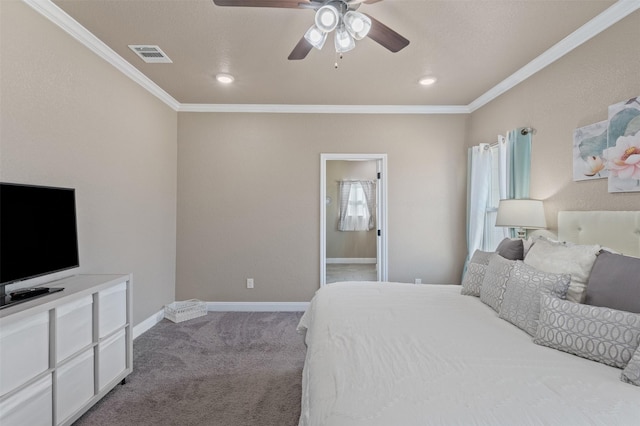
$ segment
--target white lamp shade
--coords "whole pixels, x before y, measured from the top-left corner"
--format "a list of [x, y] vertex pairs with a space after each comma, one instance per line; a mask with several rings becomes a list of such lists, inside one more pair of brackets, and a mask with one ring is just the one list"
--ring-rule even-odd
[[336, 7], [329, 5], [325, 5], [318, 9], [315, 15], [315, 23], [318, 29], [324, 32], [329, 32], [335, 29], [339, 22], [340, 15]]
[[544, 210], [543, 202], [541, 200], [523, 199], [507, 199], [505, 200], [500, 200], [496, 220], [496, 226], [529, 229], [544, 229], [547, 227]]
[[347, 30], [342, 26], [336, 30], [335, 35], [335, 48], [336, 52], [341, 53], [346, 52], [352, 50], [355, 46], [355, 42]]
[[346, 27], [349, 32], [355, 40], [360, 40], [367, 36], [371, 27], [371, 19], [367, 16], [359, 12], [349, 11], [344, 15], [343, 19]]
[[327, 38], [327, 33], [322, 31], [314, 25], [308, 29], [304, 36], [304, 37], [314, 48], [318, 49], [322, 49], [323, 46]]

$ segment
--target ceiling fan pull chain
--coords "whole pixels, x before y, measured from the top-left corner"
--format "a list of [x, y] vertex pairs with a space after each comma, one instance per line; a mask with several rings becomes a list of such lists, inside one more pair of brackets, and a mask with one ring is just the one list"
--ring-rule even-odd
[[343, 54], [341, 53], [336, 52], [336, 60], [334, 64], [334, 68], [337, 69], [339, 68], [338, 60], [341, 59], [339, 60], [343, 59]]

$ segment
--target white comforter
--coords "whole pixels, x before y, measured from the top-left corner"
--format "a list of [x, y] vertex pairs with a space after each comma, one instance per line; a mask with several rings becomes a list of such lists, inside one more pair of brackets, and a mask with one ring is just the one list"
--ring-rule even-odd
[[640, 425], [640, 388], [619, 381], [621, 370], [534, 344], [529, 335], [502, 319], [476, 297], [460, 296], [460, 286], [359, 282], [331, 284], [319, 290], [297, 328], [306, 332], [307, 352], [303, 375], [301, 426], [334, 426], [491, 425]]

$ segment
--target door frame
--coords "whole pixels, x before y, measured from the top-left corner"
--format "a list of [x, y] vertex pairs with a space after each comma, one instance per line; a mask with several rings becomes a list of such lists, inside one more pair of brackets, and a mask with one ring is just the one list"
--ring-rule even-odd
[[376, 219], [378, 232], [377, 243], [377, 265], [378, 281], [388, 281], [388, 256], [387, 243], [388, 239], [387, 224], [387, 154], [360, 154], [322, 153], [320, 157], [321, 164], [320, 191], [320, 286], [326, 285], [326, 195], [326, 165], [327, 161], [377, 161], [377, 169], [380, 176], [378, 179], [376, 189], [378, 197], [376, 208], [377, 219]]

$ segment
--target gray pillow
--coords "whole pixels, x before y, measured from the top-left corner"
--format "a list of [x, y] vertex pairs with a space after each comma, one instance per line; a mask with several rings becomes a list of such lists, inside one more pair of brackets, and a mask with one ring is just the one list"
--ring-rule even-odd
[[631, 312], [640, 313], [640, 258], [629, 257], [605, 251], [601, 251], [597, 257], [589, 278], [586, 291], [586, 304]]
[[512, 323], [532, 336], [536, 334], [540, 312], [540, 295], [545, 294], [552, 295], [565, 300], [571, 277], [567, 274], [556, 274], [540, 271], [520, 261], [516, 261], [508, 279], [501, 308], [498, 316]]
[[624, 368], [631, 359], [640, 342], [640, 315], [617, 310], [580, 304], [546, 295], [541, 295], [541, 309], [538, 328], [534, 339], [534, 343], [553, 348], [619, 368]]
[[470, 295], [478, 297], [480, 296], [480, 291], [485, 274], [487, 265], [489, 264], [490, 257], [496, 253], [477, 250], [474, 253], [467, 266], [467, 270], [462, 281], [462, 286], [461, 295]]
[[522, 239], [514, 239], [506, 238], [501, 241], [496, 250], [497, 253], [503, 257], [510, 260], [524, 260], [524, 247]]
[[624, 369], [621, 374], [621, 380], [625, 382], [640, 386], [640, 347], [639, 345], [632, 358]]
[[511, 269], [515, 261], [506, 259], [495, 253], [489, 261], [482, 285], [480, 295], [481, 301], [493, 308], [496, 312], [500, 311], [504, 293]]

